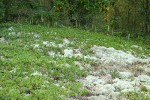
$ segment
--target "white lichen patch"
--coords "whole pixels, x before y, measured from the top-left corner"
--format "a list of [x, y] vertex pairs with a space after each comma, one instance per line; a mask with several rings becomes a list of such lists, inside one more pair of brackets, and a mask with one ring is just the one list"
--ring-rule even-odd
[[14, 30], [13, 26], [12, 26], [7, 29], [10, 31], [14, 31]]
[[37, 75], [42, 76], [42, 73], [37, 71], [36, 71], [29, 76], [36, 76]]
[[138, 49], [142, 51], [142, 47], [141, 47], [137, 45], [133, 45], [130, 47]]
[[40, 45], [38, 44], [34, 44], [33, 48], [35, 48], [33, 49], [39, 48]]
[[0, 43], [2, 43], [6, 41], [4, 37], [1, 37], [0, 39]]
[[64, 57], [72, 57], [74, 54], [72, 49], [64, 49]]
[[121, 66], [125, 67], [138, 63], [148, 63], [148, 60], [143, 60], [139, 58], [137, 58], [130, 54], [124, 52], [120, 50], [116, 50], [113, 48], [107, 48], [103, 46], [94, 46], [90, 49], [92, 49], [94, 53], [94, 56], [98, 58], [104, 66], [113, 66], [111, 65], [116, 66]]
[[56, 52], [50, 51], [48, 53], [49, 56], [54, 57], [55, 57], [56, 54], [54, 53]]
[[66, 44], [70, 44], [70, 42], [66, 37], [64, 40], [63, 38], [63, 43]]
[[15, 73], [17, 69], [15, 68], [9, 72], [14, 73]]
[[134, 77], [133, 73], [129, 72], [119, 72], [119, 78], [123, 79], [127, 79], [133, 77]]

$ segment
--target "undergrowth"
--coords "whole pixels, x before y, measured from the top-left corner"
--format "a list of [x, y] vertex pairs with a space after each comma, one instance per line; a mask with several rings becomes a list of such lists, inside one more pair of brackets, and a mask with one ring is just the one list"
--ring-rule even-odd
[[[83, 59], [76, 57], [49, 56], [48, 51], [53, 51], [59, 55], [63, 55], [64, 46], [61, 48], [53, 46], [47, 46], [43, 44], [44, 41], [53, 42], [57, 44], [62, 43], [64, 38], [66, 38], [74, 43], [67, 46], [75, 49], [80, 48], [82, 53], [86, 55], [87, 54], [92, 52], [88, 49], [94, 45], [110, 47], [114, 47], [114, 48], [119, 50], [130, 51], [140, 56], [145, 55], [150, 53], [150, 46], [139, 43], [132, 41], [127, 41], [122, 39], [118, 37], [113, 37], [102, 34], [95, 33], [91, 33], [83, 30], [69, 28], [65, 27], [59, 28], [53, 28], [38, 26], [17, 24], [11, 23], [7, 23], [5, 24], [1, 24], [0, 33], [0, 78], [0, 99], [3, 100], [15, 99], [23, 100], [21, 99], [32, 100], [36, 99], [43, 100], [59, 100], [64, 99], [67, 97], [75, 97], [84, 95], [88, 94], [86, 89], [82, 88], [82, 84], [81, 84], [75, 80], [87, 76], [87, 69], [80, 69], [80, 67], [74, 65], [74, 61], [89, 62]], [[132, 48], [131, 45], [137, 45], [143, 48], [140, 50], [137, 48]]]

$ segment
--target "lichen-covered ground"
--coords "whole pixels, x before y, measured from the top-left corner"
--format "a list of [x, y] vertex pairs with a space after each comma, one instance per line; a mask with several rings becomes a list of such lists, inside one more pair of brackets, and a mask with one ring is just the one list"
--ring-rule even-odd
[[50, 28], [38, 26], [25, 25], [17, 24], [6, 24], [2, 25], [1, 24], [0, 41], [0, 99], [5, 100], [11, 99], [28, 100], [34, 100], [38, 99], [43, 100], [59, 100], [63, 99], [74, 100], [128, 100], [149, 100], [150, 98], [150, 46], [140, 43], [142, 42], [128, 41], [120, 38], [108, 36], [99, 33], [92, 33], [76, 29], [66, 28]]
[[[85, 97], [89, 100], [126, 100], [129, 94], [130, 95], [135, 95], [131, 93], [139, 93], [138, 95], [136, 94], [134, 98], [134, 96], [129, 97], [129, 99], [138, 100], [148, 100], [150, 97], [150, 92], [148, 92], [150, 89], [150, 60], [149, 58], [145, 59], [137, 58], [130, 54], [124, 52], [120, 50], [116, 50], [112, 48], [108, 48], [99, 46], [93, 46], [92, 49], [94, 53], [91, 56], [95, 57], [95, 61], [93, 61], [94, 65], [91, 65], [89, 75], [85, 78], [79, 80], [82, 84], [83, 82], [83, 86], [87, 88], [90, 93], [90, 95], [89, 97]], [[145, 95], [146, 96], [141, 96], [141, 95]], [[127, 96], [125, 96], [123, 95], [127, 95]]]

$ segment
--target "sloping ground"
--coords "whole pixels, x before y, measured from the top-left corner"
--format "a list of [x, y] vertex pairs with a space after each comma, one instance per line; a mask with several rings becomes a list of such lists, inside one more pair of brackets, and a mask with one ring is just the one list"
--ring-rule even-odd
[[[85, 87], [90, 91], [91, 95], [92, 96], [87, 97], [88, 100], [114, 100], [123, 99], [120, 94], [122, 93], [133, 92], [140, 92], [149, 91], [150, 89], [150, 59], [145, 59], [137, 58], [130, 54], [124, 52], [120, 50], [116, 50], [113, 48], [108, 48], [101, 46], [95, 46], [90, 49], [92, 49], [94, 53], [92, 56], [96, 58], [94, 62], [96, 63], [96, 66], [92, 66], [91, 68], [92, 68], [89, 75], [85, 78], [80, 80], [79, 81], [83, 83], [84, 87]], [[130, 98], [137, 100], [137, 99], [141, 100], [145, 100], [144, 97], [147, 100], [150, 98], [150, 93], [148, 92], [149, 93], [144, 93], [145, 97], [144, 96], [132, 97]], [[93, 67], [97, 67], [95, 68], [93, 70]]]
[[142, 44], [138, 44], [132, 41], [126, 41], [118, 38], [107, 36], [100, 34], [91, 33], [79, 30], [75, 30], [68, 28], [52, 28], [50, 29], [45, 27], [24, 25], [18, 25], [14, 24], [3, 28], [0, 34], [0, 95], [0, 99], [30, 99], [57, 100], [64, 99], [73, 100], [77, 99], [82, 100], [124, 100], [129, 99], [142, 100], [148, 100], [150, 97], [150, 60], [148, 54], [150, 54], [149, 47]]

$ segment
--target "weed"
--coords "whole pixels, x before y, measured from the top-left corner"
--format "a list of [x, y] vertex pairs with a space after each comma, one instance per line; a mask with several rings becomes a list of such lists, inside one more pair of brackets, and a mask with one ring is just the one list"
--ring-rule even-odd
[[112, 77], [112, 78], [116, 79], [114, 78], [119, 78], [119, 71], [115, 70], [111, 71], [110, 73]]

